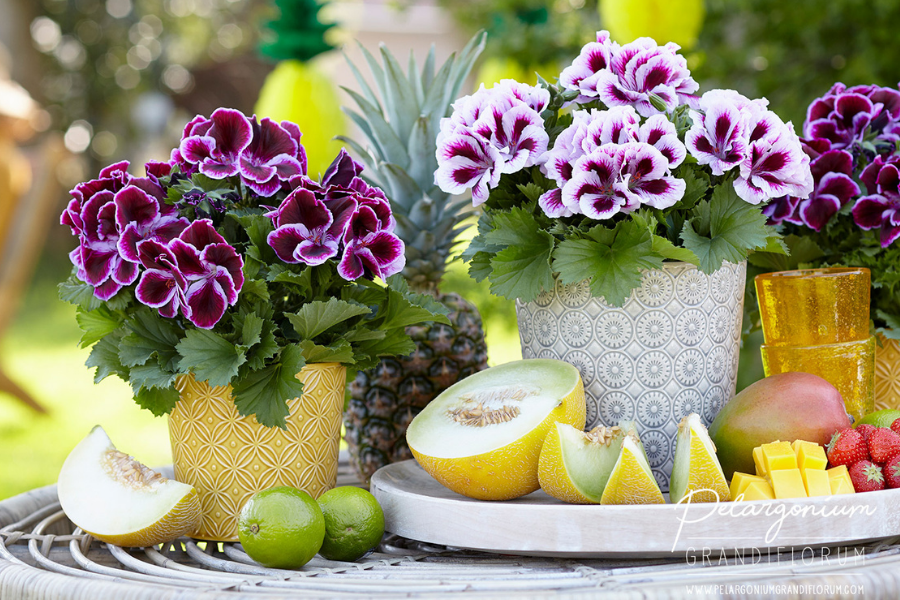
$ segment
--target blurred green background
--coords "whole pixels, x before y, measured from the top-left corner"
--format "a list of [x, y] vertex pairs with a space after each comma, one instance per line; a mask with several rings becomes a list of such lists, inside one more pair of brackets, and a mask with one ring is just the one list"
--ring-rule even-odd
[[[263, 21], [273, 15], [273, 5], [263, 0], [0, 0], [0, 13], [11, 17], [0, 28], [0, 40], [8, 47], [7, 70], [47, 109], [37, 129], [63, 134], [74, 157], [58, 175], [65, 190], [115, 159], [164, 159], [190, 116], [228, 104], [251, 114], [265, 75], [274, 67], [256, 53]], [[667, 9], [702, 18], [695, 45], [683, 51], [702, 90], [719, 87], [733, 88], [751, 97], [767, 96], [774, 110], [800, 130], [808, 103], [828, 90], [833, 83], [895, 85], [900, 78], [899, 1], [890, 0], [670, 0]], [[67, 453], [95, 424], [102, 424], [118, 447], [152, 466], [171, 461], [165, 422], [134, 406], [128, 385], [111, 378], [96, 386], [84, 364], [88, 351], [80, 349], [73, 308], [56, 300], [55, 284], [69, 273], [67, 254], [74, 244], [66, 229], [53, 224], [33, 279], [14, 321], [0, 342], [0, 361], [7, 372], [49, 409], [49, 415], [38, 415], [8, 396], [0, 395], [0, 499], [53, 482]], [[457, 48], [473, 30], [486, 29], [490, 36], [479, 77], [491, 81], [504, 76], [531, 78], [535, 69], [552, 78], [598, 30], [609, 26], [600, 15], [644, 15], [660, 9], [660, 0], [599, 0], [481, 0], [366, 2], [359, 0], [329, 3], [339, 45], [353, 38], [384, 39], [396, 54], [405, 55], [407, 38], [353, 17], [365, 9], [398, 21], [435, 14], [436, 29], [422, 28], [422, 36]], [[449, 271], [444, 289], [460, 292], [477, 304], [485, 320], [492, 365], [520, 357], [513, 307], [469, 279], [458, 262]], [[743, 387], [760, 376], [758, 331], [745, 340], [738, 386]], [[680, 40], [691, 24], [674, 20], [654, 24], [656, 35]], [[332, 65], [340, 61], [340, 55], [331, 53]]]

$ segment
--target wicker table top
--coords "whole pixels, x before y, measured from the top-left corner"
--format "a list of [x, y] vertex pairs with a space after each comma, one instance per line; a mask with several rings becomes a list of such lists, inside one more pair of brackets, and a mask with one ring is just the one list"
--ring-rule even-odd
[[[222, 598], [228, 600], [287, 598], [429, 598], [449, 593], [462, 593], [471, 598], [596, 598], [681, 598], [738, 597], [801, 598], [900, 597], [900, 539], [797, 556], [782, 554], [749, 559], [712, 557], [689, 560], [684, 556], [647, 560], [583, 560], [536, 558], [485, 554], [453, 548], [430, 546], [388, 534], [377, 551], [355, 563], [332, 562], [317, 557], [299, 571], [265, 569], [252, 562], [237, 544], [208, 544], [183, 538], [162, 548], [124, 549], [98, 542], [75, 528], [60, 509], [54, 486], [47, 486], [0, 502], [0, 599], [183, 600]], [[339, 473], [339, 486], [357, 483], [344, 460]], [[628, 535], [614, 530], [611, 523], [611, 535]]]

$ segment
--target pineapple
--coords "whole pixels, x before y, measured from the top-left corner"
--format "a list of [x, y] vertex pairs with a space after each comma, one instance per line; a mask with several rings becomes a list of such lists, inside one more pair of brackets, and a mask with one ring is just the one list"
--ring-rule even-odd
[[405, 440], [406, 428], [414, 416], [442, 391], [460, 379], [487, 367], [487, 351], [481, 319], [476, 307], [455, 293], [442, 293], [439, 288], [454, 242], [462, 229], [466, 200], [453, 200], [434, 185], [436, 139], [441, 118], [446, 117], [485, 42], [485, 34], [477, 34], [457, 56], [453, 55], [436, 72], [433, 46], [420, 73], [411, 53], [406, 74], [385, 46], [381, 47], [382, 64], [362, 48], [379, 95], [369, 86], [357, 68], [348, 60], [363, 94], [347, 89], [360, 111], [343, 108], [366, 137], [366, 146], [345, 137], [340, 138], [366, 163], [366, 175], [385, 190], [391, 202], [397, 224], [396, 232], [406, 244], [407, 265], [403, 273], [412, 291], [428, 293], [451, 309], [449, 326], [437, 323], [408, 328], [417, 348], [409, 357], [384, 358], [376, 368], [360, 372], [350, 386], [351, 397], [344, 419], [351, 463], [361, 478], [367, 481], [380, 466], [412, 457]]

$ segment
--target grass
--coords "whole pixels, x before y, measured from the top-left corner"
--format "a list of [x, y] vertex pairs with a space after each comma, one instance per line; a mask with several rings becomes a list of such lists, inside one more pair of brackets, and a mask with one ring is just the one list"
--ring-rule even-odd
[[[74, 307], [56, 299], [56, 282], [65, 276], [56, 265], [46, 265], [26, 296], [16, 319], [0, 342], [0, 362], [8, 374], [50, 411], [48, 415], [39, 415], [8, 395], [0, 394], [0, 500], [34, 488], [54, 483], [67, 453], [96, 425], [102, 425], [117, 447], [149, 465], [169, 464], [171, 460], [166, 418], [158, 418], [134, 404], [129, 385], [116, 378], [109, 378], [98, 384], [93, 384], [93, 371], [83, 366], [90, 350], [77, 347], [80, 333], [76, 323]], [[455, 263], [448, 274], [445, 289], [457, 291], [474, 301], [485, 314], [491, 365], [521, 358], [512, 304], [490, 296], [486, 287], [468, 280], [461, 264]]]

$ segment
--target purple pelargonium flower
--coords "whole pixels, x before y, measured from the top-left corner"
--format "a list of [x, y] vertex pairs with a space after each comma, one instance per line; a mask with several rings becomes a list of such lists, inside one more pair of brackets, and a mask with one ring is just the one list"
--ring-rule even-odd
[[825, 95], [817, 99], [809, 106], [804, 127], [804, 136], [809, 139], [827, 139], [832, 146], [839, 149], [850, 147], [863, 140], [868, 132], [874, 132], [876, 139], [892, 142], [900, 140], [900, 90], [872, 85], [856, 86], [848, 88], [843, 83], [836, 83]]
[[800, 225], [805, 225], [816, 231], [821, 231], [834, 215], [854, 197], [860, 193], [859, 187], [853, 179], [853, 156], [846, 150], [830, 150], [811, 160], [810, 167], [814, 181], [814, 190], [807, 200], [794, 199], [795, 207], [794, 211], [784, 219], [789, 222]]
[[626, 182], [622, 180], [623, 153], [617, 145], [609, 144], [597, 148], [589, 154], [582, 157], [575, 163], [571, 180], [562, 189], [562, 203], [573, 212], [580, 213], [594, 219], [601, 220], [610, 218], [618, 212], [631, 210], [637, 207], [637, 203], [632, 200]]
[[185, 281], [184, 297], [191, 313], [185, 315], [196, 327], [210, 329], [220, 320], [228, 306], [234, 304], [244, 283], [243, 260], [216, 230], [208, 218], [192, 222], [179, 236], [167, 245], [176, 262], [177, 270]]
[[183, 159], [193, 165], [198, 165], [200, 172], [214, 179], [221, 179], [235, 175], [240, 171], [240, 160], [242, 154], [252, 141], [253, 133], [250, 121], [239, 110], [220, 108], [213, 112], [210, 118], [197, 117], [186, 127], [185, 132], [190, 134], [182, 139], [179, 152]]
[[[250, 122], [253, 136], [250, 143], [241, 153], [239, 165], [242, 178], [249, 188], [261, 196], [266, 197], [274, 195], [282, 186], [282, 182], [294, 176], [305, 174], [305, 167], [297, 157], [302, 147], [299, 143], [299, 128], [292, 124], [295, 136], [290, 133], [288, 129], [266, 117], [258, 123], [254, 117]], [[305, 158], [305, 149], [302, 154]]]
[[137, 246], [141, 240], [154, 239], [164, 244], [177, 236], [189, 225], [189, 220], [178, 216], [176, 208], [168, 205], [161, 205], [158, 201], [136, 186], [128, 186], [115, 194], [116, 216], [117, 227], [120, 232], [117, 248], [119, 253], [124, 259], [134, 263], [140, 263]]
[[282, 261], [293, 264], [301, 263], [313, 266], [321, 264], [338, 254], [340, 242], [348, 221], [356, 207], [356, 202], [352, 200], [336, 215], [329, 211], [324, 202], [316, 198], [313, 192], [299, 187], [284, 199], [279, 208], [265, 215], [272, 218], [276, 229], [268, 235], [267, 241]]
[[887, 160], [878, 155], [873, 162], [864, 170], [861, 178], [866, 186], [868, 194], [857, 201], [852, 210], [854, 220], [859, 227], [868, 230], [880, 227], [881, 246], [886, 248], [900, 237], [900, 156], [894, 154]]
[[81, 213], [83, 232], [79, 240], [79, 247], [71, 253], [70, 257], [77, 268], [78, 277], [95, 288], [94, 294], [98, 299], [107, 300], [114, 296], [121, 288], [134, 282], [138, 275], [138, 264], [125, 260], [120, 254], [117, 247], [119, 233], [116, 224], [116, 206], [113, 192], [103, 191], [95, 194], [85, 204]]
[[451, 194], [460, 194], [468, 189], [472, 189], [473, 204], [477, 206], [485, 202], [489, 194], [489, 190], [497, 187], [502, 171], [503, 162], [499, 151], [489, 141], [474, 133], [465, 131], [451, 135], [439, 142], [436, 151], [438, 167], [435, 173], [435, 183], [445, 192]]
[[136, 288], [136, 296], [139, 301], [148, 306], [158, 309], [160, 315], [167, 318], [174, 318], [180, 311], [187, 317], [191, 317], [191, 309], [186, 300], [185, 293], [188, 283], [178, 268], [176, 258], [166, 245], [152, 239], [143, 241], [138, 244], [138, 252], [141, 264], [145, 269]]
[[405, 247], [403, 242], [398, 236], [381, 228], [381, 221], [372, 207], [363, 205], [358, 207], [349, 220], [344, 236], [345, 247], [343, 255], [338, 266], [338, 272], [344, 280], [352, 281], [361, 277], [371, 278], [376, 277], [383, 279], [401, 271], [405, 265]]

